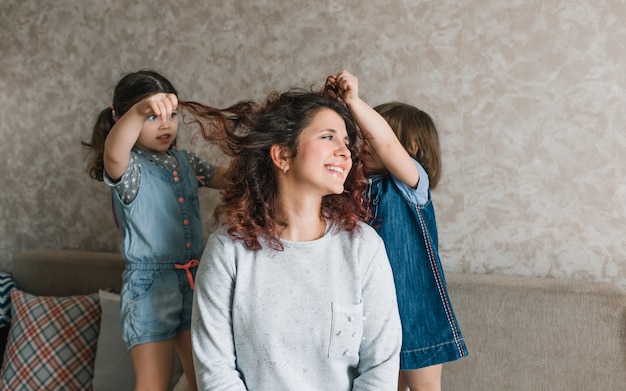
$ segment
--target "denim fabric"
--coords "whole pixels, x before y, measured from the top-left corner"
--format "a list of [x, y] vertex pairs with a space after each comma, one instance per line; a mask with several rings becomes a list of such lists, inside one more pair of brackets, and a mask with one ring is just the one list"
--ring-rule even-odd
[[400, 370], [416, 369], [455, 360], [468, 355], [467, 350], [448, 296], [445, 279], [438, 252], [438, 240], [435, 214], [429, 192], [428, 201], [421, 206], [406, 200], [389, 174], [369, 178], [368, 197], [370, 201], [374, 218], [371, 224], [377, 231], [384, 241], [393, 272], [403, 333], [403, 341], [400, 356]]
[[[183, 265], [192, 260], [200, 259], [203, 249], [203, 228], [200, 216], [198, 195], [199, 187], [195, 174], [184, 152], [171, 150], [178, 163], [178, 169], [168, 170], [153, 163], [141, 154], [135, 154], [140, 164], [140, 185], [136, 198], [128, 204], [124, 204], [115, 190], [113, 199], [115, 210], [124, 238], [120, 246], [121, 254], [126, 263], [121, 294], [123, 336], [128, 347], [138, 343], [151, 342], [172, 338], [178, 330], [189, 328], [191, 299], [190, 283], [186, 271], [175, 269], [175, 264]], [[196, 266], [189, 270], [195, 275]]]
[[199, 186], [193, 170], [185, 154], [181, 151], [171, 150], [178, 162], [179, 168], [173, 171], [167, 170], [151, 162], [142, 154], [135, 154], [141, 166], [141, 183], [136, 198], [126, 206], [113, 189], [114, 206], [124, 237], [121, 247], [121, 254], [127, 263], [184, 263], [191, 259], [200, 259], [203, 249], [203, 229], [200, 215], [198, 195]]
[[[126, 268], [123, 274], [124, 288], [121, 294], [121, 312], [120, 321], [123, 334], [123, 339], [129, 349], [137, 344], [167, 340], [173, 338], [177, 332], [190, 328], [193, 297], [193, 293], [184, 272], [175, 270], [168, 264], [156, 264], [152, 263], [144, 265], [132, 265]], [[197, 268], [190, 270], [194, 276]]]

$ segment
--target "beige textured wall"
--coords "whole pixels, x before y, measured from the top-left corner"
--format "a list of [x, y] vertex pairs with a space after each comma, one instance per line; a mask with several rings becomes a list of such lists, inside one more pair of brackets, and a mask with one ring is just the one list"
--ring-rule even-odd
[[[363, 97], [373, 105], [394, 99], [408, 101], [431, 113], [441, 130], [445, 169], [441, 186], [434, 194], [438, 214], [442, 257], [446, 270], [608, 281], [626, 285], [626, 166], [623, 159], [626, 152], [626, 4], [624, 0], [489, 1], [485, 0], [380, 0], [369, 4], [360, 0], [259, 0], [241, 1], [190, 0], [145, 2], [102, 0], [69, 1], [2, 0], [0, 7], [0, 125], [1, 186], [0, 269], [10, 270], [13, 254], [21, 250], [40, 247], [115, 250], [119, 239], [110, 213], [108, 188], [86, 177], [80, 140], [88, 139], [96, 114], [110, 103], [113, 86], [124, 73], [146, 67], [161, 71], [175, 83], [183, 99], [196, 99], [219, 107], [239, 99], [260, 97], [270, 90], [321, 83], [327, 75], [345, 67], [360, 77]], [[184, 133], [182, 143], [214, 161], [221, 160], [200, 142], [190, 144], [191, 131]], [[202, 203], [208, 217], [218, 193], [205, 190]]]

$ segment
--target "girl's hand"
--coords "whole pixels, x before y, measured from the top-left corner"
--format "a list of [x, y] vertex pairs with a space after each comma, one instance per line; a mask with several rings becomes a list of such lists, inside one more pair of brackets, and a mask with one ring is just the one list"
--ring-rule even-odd
[[160, 117], [164, 123], [171, 117], [173, 112], [178, 107], [178, 100], [175, 94], [167, 93], [157, 93], [143, 99], [137, 103], [121, 117], [115, 123], [105, 141], [105, 147], [103, 159], [106, 173], [114, 180], [118, 180], [127, 169], [130, 159], [130, 152], [137, 142], [147, 117], [154, 115]]
[[169, 93], [157, 93], [142, 100], [135, 105], [138, 113], [144, 116], [152, 115], [153, 114], [161, 118], [164, 123], [171, 117], [172, 113], [178, 107], [178, 100], [175, 94]]
[[339, 88], [339, 93], [343, 100], [357, 99], [359, 95], [358, 94], [358, 81], [357, 77], [345, 70], [341, 70], [337, 75], [335, 75], [337, 87]]
[[329, 81], [335, 85], [337, 95], [348, 105], [354, 101], [359, 100], [358, 89], [358, 78], [344, 69], [335, 75], [329, 77]]

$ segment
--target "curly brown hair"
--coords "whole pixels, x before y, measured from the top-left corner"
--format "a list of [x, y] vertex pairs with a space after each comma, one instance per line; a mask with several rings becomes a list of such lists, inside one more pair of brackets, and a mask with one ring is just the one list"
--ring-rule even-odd
[[345, 182], [343, 193], [323, 196], [320, 213], [341, 229], [350, 231], [357, 228], [357, 223], [368, 219], [368, 209], [364, 198], [366, 183], [362, 164], [358, 156], [358, 147], [361, 142], [360, 132], [347, 107], [341, 102], [322, 92], [300, 89], [292, 89], [283, 93], [273, 92], [263, 102], [243, 101], [223, 110], [217, 110], [192, 101], [183, 103], [184, 109], [192, 114], [192, 121], [200, 126], [202, 137], [220, 146], [224, 153], [232, 158], [227, 175], [228, 184], [222, 192], [221, 202], [215, 210], [216, 218], [224, 217], [230, 237], [243, 241], [248, 248], [253, 250], [262, 249], [261, 238], [272, 248], [282, 250], [279, 233], [284, 224], [277, 218], [280, 208], [277, 175], [270, 156], [270, 148], [274, 145], [284, 146], [295, 156], [298, 151], [298, 141], [302, 130], [308, 126], [316, 113], [323, 109], [331, 109], [344, 119], [350, 144], [353, 166]]

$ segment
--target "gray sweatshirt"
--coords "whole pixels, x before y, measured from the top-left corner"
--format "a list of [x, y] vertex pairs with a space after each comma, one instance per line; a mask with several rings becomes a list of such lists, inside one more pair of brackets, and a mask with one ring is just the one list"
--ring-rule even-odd
[[210, 236], [197, 272], [191, 331], [198, 390], [312, 391], [375, 390], [397, 390], [401, 329], [392, 274], [383, 242], [375, 231], [366, 224], [360, 224], [358, 229], [352, 232], [330, 229], [321, 239], [305, 242], [282, 241], [285, 251], [277, 251], [265, 247], [257, 251], [248, 250], [241, 241], [232, 241], [222, 229]]

